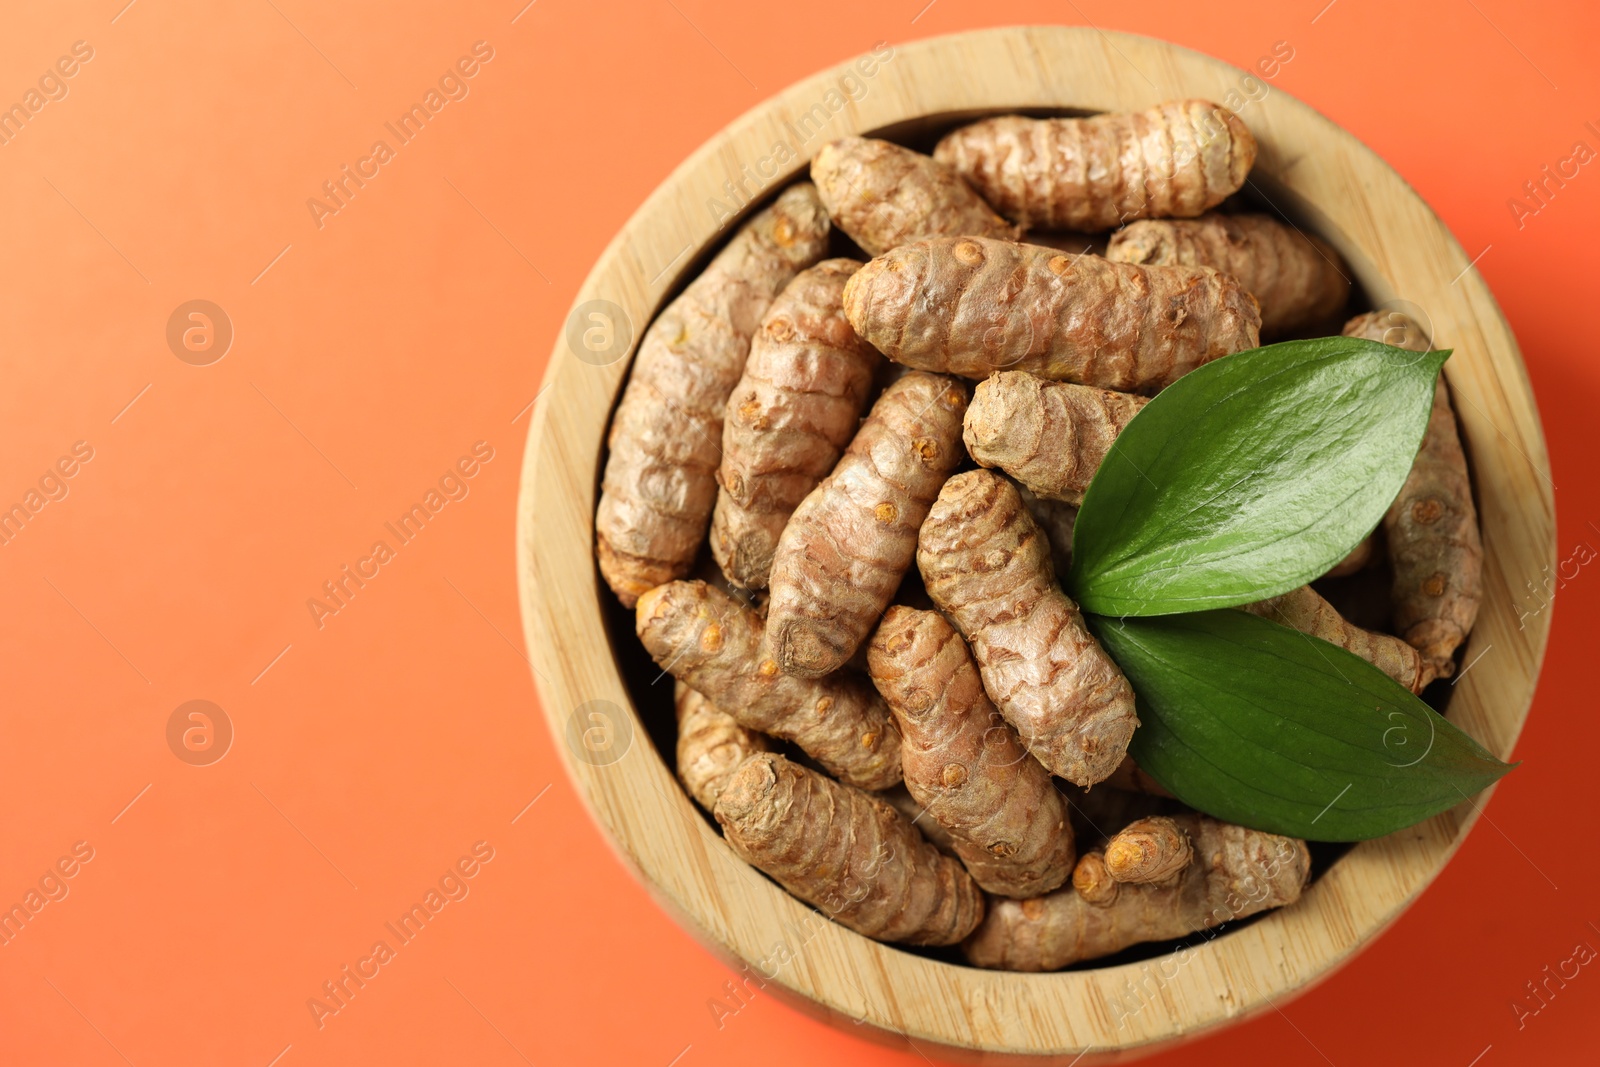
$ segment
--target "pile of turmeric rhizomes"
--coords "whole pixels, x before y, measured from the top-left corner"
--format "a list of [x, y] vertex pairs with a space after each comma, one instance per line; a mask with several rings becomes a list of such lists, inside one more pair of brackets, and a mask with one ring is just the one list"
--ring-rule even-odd
[[[598, 566], [654, 659], [677, 679], [677, 773], [737, 854], [845, 926], [884, 941], [961, 947], [976, 966], [1046, 971], [1296, 902], [1311, 872], [1306, 842], [1221, 821], [1184, 808], [1125, 755], [1138, 723], [1134, 690], [1056, 580], [1071, 555], [1075, 510], [1116, 438], [1153, 395], [1197, 367], [1272, 338], [1334, 332], [1352, 289], [1335, 249], [1273, 216], [1236, 210], [1257, 146], [1239, 117], [1205, 100], [1179, 100], [1140, 113], [1049, 119], [998, 116], [952, 131], [929, 156], [883, 141], [850, 136], [823, 147], [801, 181], [749, 219], [645, 332], [611, 430], [596, 525]], [[1393, 636], [1354, 626], [1308, 585], [1246, 608], [1359, 655], [1414, 693], [1450, 672], [1479, 606], [1481, 550], [1465, 460], [1444, 380], [1410, 477], [1376, 532], [1333, 571], [1352, 572], [1388, 559]], [[1420, 325], [1396, 314], [1366, 312], [1342, 331], [1422, 353], [1431, 345]]]

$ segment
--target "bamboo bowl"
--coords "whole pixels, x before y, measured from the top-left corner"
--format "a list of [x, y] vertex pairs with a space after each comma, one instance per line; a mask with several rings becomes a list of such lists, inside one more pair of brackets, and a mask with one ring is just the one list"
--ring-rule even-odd
[[[1306, 990], [1379, 935], [1442, 869], [1471, 826], [1487, 794], [1409, 829], [1351, 848], [1320, 874], [1299, 903], [1204, 942], [1185, 955], [1038, 975], [984, 971], [871, 941], [821, 917], [736, 857], [680, 787], [649, 732], [670, 705], [670, 678], [661, 681], [594, 567], [593, 521], [606, 429], [638, 339], [653, 316], [731, 231], [729, 211], [742, 218], [805, 170], [814, 151], [834, 137], [869, 132], [904, 140], [989, 113], [1135, 110], [1172, 97], [1200, 97], [1230, 104], [1259, 91], [1260, 80], [1216, 60], [1156, 40], [1075, 28], [1004, 28], [918, 42], [808, 78], [745, 114], [692, 155], [654, 192], [607, 248], [580, 291], [566, 332], [557, 340], [526, 446], [517, 527], [518, 580], [525, 634], [546, 718], [577, 788], [615, 849], [667, 910], [736, 969], [762, 969], [769, 990], [837, 1024], [895, 1044], [909, 1039], [959, 1058], [1126, 1056], [1243, 1018]], [[1254, 195], [1339, 248], [1374, 306], [1401, 301], [1430, 321], [1436, 344], [1456, 350], [1446, 369], [1474, 470], [1486, 551], [1484, 604], [1463, 661], [1474, 665], [1451, 691], [1447, 716], [1498, 756], [1508, 758], [1527, 715], [1548, 633], [1548, 611], [1518, 623], [1518, 594], [1556, 560], [1552, 488], [1537, 410], [1515, 341], [1487, 287], [1441, 222], [1399, 176], [1351, 135], [1279, 90], [1238, 109], [1261, 145], [1251, 180]], [[577, 343], [584, 328], [612, 325], [611, 349], [598, 353]]]

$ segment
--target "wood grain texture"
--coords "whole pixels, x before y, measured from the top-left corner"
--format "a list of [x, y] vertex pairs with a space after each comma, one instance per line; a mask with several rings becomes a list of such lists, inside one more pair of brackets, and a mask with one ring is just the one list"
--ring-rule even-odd
[[[1125, 1057], [1275, 1006], [1322, 979], [1395, 920], [1446, 863], [1490, 796], [1486, 793], [1418, 826], [1353, 848], [1310, 888], [1300, 903], [1176, 958], [1058, 974], [1012, 975], [947, 965], [876, 943], [825, 921], [740, 861], [698, 814], [648, 740], [609, 649], [592, 549], [597, 476], [609, 412], [624, 380], [627, 358], [599, 366], [577, 358], [559, 337], [526, 445], [517, 530], [519, 587], [525, 634], [546, 719], [581, 794], [615, 848], [667, 909], [735, 967], [768, 960], [781, 942], [793, 953], [768, 986], [815, 1013], [891, 1043], [908, 1036], [952, 1056], [995, 1062], [1011, 1057]], [[1509, 757], [1527, 714], [1548, 635], [1549, 611], [1519, 624], [1513, 596], [1555, 562], [1553, 490], [1537, 409], [1516, 344], [1485, 283], [1443, 225], [1395, 172], [1349, 134], [1283, 92], [1275, 92], [1241, 114], [1262, 146], [1248, 189], [1336, 246], [1375, 303], [1402, 300], [1425, 316], [1438, 345], [1456, 350], [1446, 369], [1474, 469], [1486, 553], [1484, 604], [1447, 711], [1449, 718], [1501, 757]], [[649, 198], [607, 248], [574, 301], [609, 300], [625, 310], [635, 340], [698, 256], [729, 233], [706, 202], [728, 199], [723, 182], [755, 172], [780, 140], [795, 150], [756, 197], [761, 200], [800, 174], [823, 142], [849, 134], [917, 130], [937, 119], [1022, 109], [1135, 110], [1172, 97], [1222, 98], [1245, 75], [1222, 62], [1152, 39], [1073, 28], [1003, 28], [900, 46], [865, 82], [868, 89], [803, 142], [792, 124], [824, 99], [846, 66], [799, 83], [744, 115], [689, 158]], [[606, 701], [632, 728], [632, 743], [615, 762], [579, 760], [566, 740], [575, 711], [590, 701]]]

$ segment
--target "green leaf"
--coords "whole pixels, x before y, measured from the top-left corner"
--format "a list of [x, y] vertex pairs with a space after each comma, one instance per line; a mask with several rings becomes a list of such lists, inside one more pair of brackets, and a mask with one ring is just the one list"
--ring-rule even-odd
[[1190, 372], [1156, 396], [1122, 431], [1086, 492], [1075, 530], [1070, 590], [1084, 609], [1109, 616], [1158, 615], [1240, 605], [1288, 591], [1326, 572], [1374, 528], [1404, 483], [1428, 423], [1436, 377], [1448, 351], [1421, 354], [1362, 339], [1340, 337], [1288, 342], [1226, 356]]
[[1127, 675], [1137, 695], [1140, 723], [1129, 750], [1139, 765], [1183, 802], [1214, 817], [1269, 832], [1326, 841], [1364, 840], [1404, 828], [1468, 799], [1511, 769], [1377, 668], [1341, 648], [1242, 611], [1222, 610], [1150, 619], [1087, 618], [1094, 632]]

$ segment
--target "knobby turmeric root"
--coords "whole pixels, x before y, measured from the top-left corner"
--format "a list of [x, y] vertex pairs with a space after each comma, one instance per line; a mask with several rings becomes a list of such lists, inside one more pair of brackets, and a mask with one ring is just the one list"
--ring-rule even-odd
[[781, 535], [771, 571], [768, 623], [772, 649], [785, 672], [808, 677], [828, 675], [846, 663], [876, 626], [915, 556], [918, 531], [943, 482], [962, 458], [959, 433], [968, 398], [965, 384], [940, 376], [911, 372], [888, 385], [833, 472], [799, 505]]
[[1209, 266], [1235, 277], [1260, 305], [1262, 336], [1275, 335], [1321, 322], [1340, 310], [1348, 299], [1351, 286], [1337, 251], [1319, 238], [1302, 233], [1265, 214], [1224, 215], [1208, 214], [1192, 220], [1151, 220], [1135, 222], [1112, 236], [1106, 256], [1113, 261], [1149, 265]]
[[1086, 787], [1104, 779], [1119, 765], [1137, 722], [1132, 689], [1120, 670], [1087, 629], [1077, 606], [1056, 584], [1047, 540], [1024, 506], [1015, 488], [999, 474], [979, 469], [961, 474], [947, 481], [922, 528], [916, 557], [929, 595], [970, 642], [987, 693], [1036, 758], [1053, 773]]
[[1257, 346], [1260, 318], [1253, 298], [1231, 277], [1207, 267], [1171, 266], [1143, 267], [1090, 256], [1070, 256], [1050, 248], [975, 237], [943, 237], [901, 246], [872, 260], [847, 282], [844, 299], [847, 316], [858, 332], [893, 361], [919, 369], [982, 378], [997, 370], [1021, 370], [1047, 378], [1130, 392], [1153, 392], [1207, 361]]
[[1120, 887], [1118, 882], [1111, 877], [1102, 852], [1097, 851], [1087, 853], [1080, 857], [1074, 869], [1071, 880], [1072, 889], [1085, 901], [1091, 904], [1103, 906], [1112, 903], [1116, 898]]
[[870, 255], [877, 255], [899, 245], [938, 235], [969, 235], [1014, 239], [1019, 230], [1002, 218], [955, 172], [928, 156], [879, 139], [847, 137], [824, 146], [812, 162], [810, 175], [834, 223]]
[[932, 844], [943, 853], [955, 857], [955, 842], [949, 831], [930, 815], [925, 807], [913, 798], [903, 783], [890, 789], [878, 791], [876, 795], [886, 800]]
[[1257, 154], [1255, 138], [1235, 114], [1211, 102], [1192, 100], [1170, 101], [1139, 113], [1112, 113], [1086, 118], [1033, 119], [1010, 115], [987, 119], [951, 132], [935, 148], [934, 158], [954, 169], [1002, 214], [1027, 228], [1104, 231], [1136, 219], [1172, 216], [1193, 217], [1220, 203], [1243, 185]]
[[771, 749], [765, 736], [742, 727], [733, 717], [718, 709], [701, 694], [680, 681], [675, 683], [675, 707], [678, 726], [676, 757], [678, 777], [693, 798], [710, 812], [728, 780], [747, 757]]
[[1023, 372], [998, 372], [977, 386], [964, 420], [964, 441], [974, 460], [984, 467], [1000, 468], [1038, 496], [1077, 505], [1119, 433], [1147, 402], [1143, 397], [1087, 386], [1051, 381]]
[[1364, 659], [1414, 693], [1420, 693], [1435, 677], [1433, 669], [1427, 665], [1418, 650], [1399, 638], [1366, 630], [1349, 622], [1324, 598], [1309, 586], [1303, 586], [1283, 594], [1243, 606], [1243, 610], [1329, 642]]
[[1106, 871], [1116, 882], [1124, 884], [1159, 885], [1173, 883], [1193, 859], [1193, 849], [1188, 834], [1176, 820], [1167, 816], [1153, 816], [1138, 820], [1119, 831], [1107, 844], [1103, 854]]
[[1380, 310], [1360, 314], [1347, 321], [1342, 330], [1344, 336], [1359, 337], [1417, 352], [1426, 352], [1432, 349], [1432, 342], [1426, 331], [1415, 320], [1401, 312]]
[[1064, 803], [1048, 772], [1026, 749], [989, 700], [964, 640], [939, 613], [892, 606], [869, 646], [870, 675], [895, 716], [902, 738], [902, 765], [907, 791], [953, 836], [956, 853], [984, 891], [1008, 897], [1034, 897], [1059, 887], [1071, 874], [1075, 857], [1073, 836]]
[[642, 592], [688, 573], [705, 532], [715, 499], [724, 406], [744, 367], [751, 337], [775, 294], [799, 271], [823, 256], [830, 224], [813, 186], [806, 182], [782, 192], [773, 206], [752, 218], [677, 299], [661, 312], [641, 339], [629, 381], [611, 425], [601, 498], [595, 518], [598, 561], [604, 578], [625, 606], [632, 607]]
[[881, 357], [852, 328], [842, 312], [842, 287], [861, 264], [849, 259], [830, 259], [800, 273], [773, 302], [753, 340], [743, 374], [728, 400], [722, 432], [722, 457], [717, 479], [720, 486], [710, 532], [713, 556], [731, 581], [746, 588], [765, 588], [776, 542], [793, 510], [833, 467], [854, 432]]
[[1116, 952], [1139, 942], [1168, 940], [1297, 901], [1309, 874], [1310, 857], [1304, 841], [1238, 827], [1200, 815], [1181, 815], [1173, 819], [1193, 843], [1194, 859], [1170, 885], [1119, 884], [1115, 893], [1101, 891], [1107, 902], [1094, 903], [1073, 886], [1030, 901], [995, 900], [984, 922], [962, 946], [969, 961], [977, 966], [1022, 971], [1047, 971]]
[[954, 944], [971, 932], [981, 919], [985, 903], [980, 889], [960, 863], [929, 844], [887, 800], [835, 782], [774, 754], [761, 754], [746, 761], [721, 793], [714, 814], [734, 852], [784, 885], [792, 894], [814, 905], [845, 926], [878, 940], [933, 945]]
[[[1469, 474], [1448, 389], [1441, 374], [1436, 389], [1430, 421], [1412, 470], [1382, 523], [1393, 571], [1393, 624], [1397, 632], [1420, 651], [1437, 678], [1447, 678], [1455, 673], [1454, 655], [1475, 623], [1481, 601], [1483, 552]], [[1427, 351], [1432, 343], [1419, 326], [1399, 313], [1379, 311], [1358, 316], [1345, 325], [1344, 335], [1364, 337], [1416, 351]]]
[[701, 581], [668, 583], [643, 595], [636, 606], [636, 628], [641, 641], [660, 667], [713, 701], [745, 727], [793, 742], [842, 781], [868, 789], [888, 788], [900, 781], [900, 735], [883, 701], [868, 683], [846, 675], [810, 681], [785, 674], [764, 647], [762, 617], [743, 603]]

